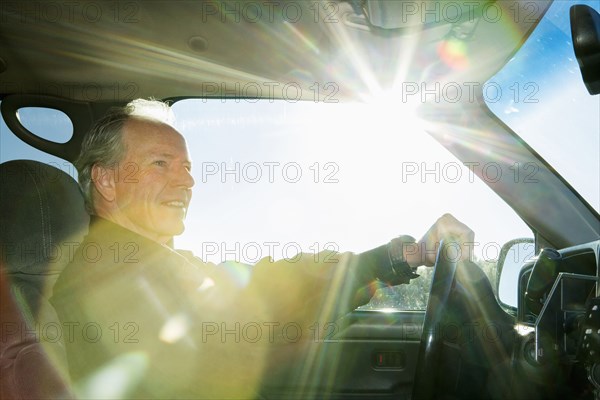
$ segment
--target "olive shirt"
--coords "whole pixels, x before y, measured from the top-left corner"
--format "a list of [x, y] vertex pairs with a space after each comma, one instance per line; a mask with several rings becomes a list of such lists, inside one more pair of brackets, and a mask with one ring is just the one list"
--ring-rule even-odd
[[115, 389], [118, 397], [250, 397], [258, 388], [262, 375], [274, 353], [283, 354], [281, 349], [300, 348], [302, 344], [315, 339], [315, 324], [325, 324], [369, 301], [375, 287], [408, 282], [406, 278], [390, 282], [390, 262], [386, 245], [360, 254], [327, 252], [300, 255], [290, 260], [275, 261], [265, 257], [253, 266], [231, 262], [218, 265], [202, 261], [188, 252], [178, 252], [104, 219], [92, 216], [88, 233], [56, 283], [51, 300], [63, 325], [70, 374], [81, 396], [98, 396], [97, 385], [106, 374], [118, 373], [123, 384]]

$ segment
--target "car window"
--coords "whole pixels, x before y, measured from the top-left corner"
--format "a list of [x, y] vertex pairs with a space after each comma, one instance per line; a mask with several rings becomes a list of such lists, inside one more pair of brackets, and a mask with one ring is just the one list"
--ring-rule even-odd
[[[29, 107], [19, 111], [19, 116], [23, 125], [33, 133], [45, 139], [59, 143], [64, 143], [72, 136], [72, 127], [71, 122], [66, 115], [59, 111], [40, 107]], [[3, 119], [0, 122], [0, 162], [5, 162], [11, 160], [26, 159], [39, 161], [53, 166], [77, 179], [77, 171], [73, 164], [65, 160], [43, 152], [25, 143], [11, 132]]]
[[[586, 4], [600, 11], [600, 3], [596, 1], [555, 1], [535, 30], [513, 59], [488, 82], [489, 89], [486, 101], [491, 110], [533, 148], [574, 187], [596, 211], [600, 212], [600, 128], [600, 97], [589, 95], [583, 83], [573, 48], [569, 18], [569, 9], [574, 4]], [[505, 93], [504, 97], [496, 94]]]
[[[186, 231], [176, 242], [179, 247], [191, 248], [204, 259], [218, 263], [228, 259], [253, 263], [264, 257], [292, 259], [300, 251], [313, 253], [325, 250], [361, 252], [378, 246], [401, 234], [420, 237], [439, 216], [449, 211], [476, 231], [475, 258], [495, 284], [495, 265], [502, 243], [517, 237], [532, 237], [531, 231], [505, 203], [464, 165], [424, 131], [407, 105], [392, 101], [355, 104], [263, 99], [187, 99], [174, 104], [178, 128], [186, 137], [194, 163], [192, 172], [196, 182], [193, 204], [189, 211]], [[417, 310], [426, 308], [432, 269], [420, 268], [421, 277], [411, 283], [378, 291], [369, 305], [362, 308], [372, 310]], [[497, 179], [497, 167], [489, 164], [487, 179]]]
[[[187, 99], [174, 104], [178, 128], [186, 137], [194, 164], [192, 170], [196, 183], [193, 200], [188, 215], [186, 232], [176, 239], [176, 247], [192, 250], [203, 259], [217, 263], [233, 260], [252, 264], [264, 257], [293, 259], [298, 252], [317, 253], [324, 250], [362, 252], [378, 246], [401, 234], [410, 234], [418, 238], [442, 214], [450, 212], [476, 231], [476, 260], [494, 282], [495, 264], [502, 243], [516, 237], [531, 236], [530, 230], [507, 205], [466, 167], [422, 130], [417, 120], [408, 112], [401, 116], [386, 103], [356, 104], [263, 99]], [[432, 270], [420, 267], [421, 277], [406, 285], [382, 289], [375, 293], [371, 303], [361, 308], [368, 310], [418, 310], [425, 309]], [[38, 160], [52, 165], [77, 178], [73, 164], [34, 149], [11, 134], [2, 121], [1, 161], [22, 158]], [[48, 123], [46, 137], [56, 137], [63, 125]], [[36, 118], [34, 109], [29, 111], [29, 118]], [[495, 179], [491, 167], [489, 179]], [[47, 114], [39, 108], [40, 117]]]
[[[300, 102], [290, 99], [187, 99], [174, 104], [178, 129], [186, 136], [194, 164], [192, 170], [196, 184], [184, 234], [176, 239], [176, 247], [191, 250], [205, 260], [217, 263], [232, 260], [253, 264], [264, 257], [293, 259], [300, 252], [317, 253], [326, 250], [362, 252], [388, 242], [392, 238], [405, 233], [419, 238], [440, 215], [449, 212], [476, 231], [475, 257], [495, 286], [495, 266], [502, 243], [517, 237], [531, 237], [531, 231], [505, 203], [464, 165], [425, 132], [407, 104], [404, 111], [390, 99], [373, 103]], [[418, 271], [421, 277], [406, 285], [382, 289], [374, 293], [372, 301], [361, 309], [374, 310], [420, 310], [426, 307], [432, 269], [422, 268]], [[77, 174], [72, 164], [34, 149], [10, 133], [2, 121], [1, 161], [22, 158], [39, 160], [59, 168], [76, 178]], [[45, 123], [46, 138], [60, 137], [64, 122]], [[42, 109], [29, 109], [28, 119], [43, 118], [49, 113]], [[487, 179], [496, 180], [497, 166], [486, 165]]]
[[[475, 256], [494, 284], [496, 261], [502, 244], [516, 237], [531, 236], [531, 231], [509, 207], [465, 166], [422, 130], [417, 120], [408, 112], [398, 119], [398, 110], [390, 110], [390, 104], [354, 104], [265, 99], [187, 99], [174, 104], [177, 128], [186, 136], [193, 162], [193, 173], [196, 184], [184, 234], [176, 239], [176, 247], [192, 250], [204, 260], [219, 263], [228, 259], [252, 264], [264, 257], [293, 259], [299, 252], [317, 253], [324, 250], [362, 252], [381, 245], [403, 233], [419, 238], [440, 215], [449, 212], [472, 227], [476, 234]], [[432, 270], [421, 267], [421, 277], [406, 285], [382, 289], [375, 293], [371, 303], [361, 308], [369, 310], [418, 310], [425, 309]], [[52, 165], [77, 178], [73, 164], [34, 149], [11, 134], [2, 121], [1, 161], [22, 158], [38, 160]], [[48, 138], [63, 125], [47, 124]], [[492, 164], [489, 169], [489, 179], [494, 179]]]

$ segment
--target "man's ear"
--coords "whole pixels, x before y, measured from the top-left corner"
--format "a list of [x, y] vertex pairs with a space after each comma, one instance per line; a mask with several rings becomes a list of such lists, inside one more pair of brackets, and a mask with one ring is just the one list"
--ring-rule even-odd
[[106, 202], [113, 202], [116, 197], [115, 173], [114, 169], [108, 168], [98, 164], [93, 164], [92, 171], [91, 175], [93, 184], [98, 193], [101, 195]]

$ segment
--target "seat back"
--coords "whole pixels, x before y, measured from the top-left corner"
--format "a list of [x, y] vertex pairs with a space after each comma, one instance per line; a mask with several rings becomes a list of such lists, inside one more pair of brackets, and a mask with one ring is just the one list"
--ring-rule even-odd
[[52, 294], [52, 288], [58, 276], [72, 257], [76, 248], [87, 232], [89, 219], [84, 207], [83, 196], [75, 180], [64, 172], [45, 164], [28, 160], [16, 160], [0, 164], [0, 267], [2, 311], [2, 330], [0, 340], [0, 369], [2, 373], [0, 380], [0, 398], [62, 398], [68, 395], [68, 378], [64, 345], [68, 328], [62, 325], [48, 300]]

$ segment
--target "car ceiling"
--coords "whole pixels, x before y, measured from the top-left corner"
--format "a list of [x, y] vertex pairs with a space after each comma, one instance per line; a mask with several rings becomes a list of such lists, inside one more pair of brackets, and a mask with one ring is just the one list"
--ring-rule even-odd
[[[238, 83], [243, 96], [284, 98], [283, 86], [291, 82], [301, 84], [303, 97], [312, 98], [311, 84], [333, 82], [339, 87], [339, 98], [358, 99], [366, 93], [391, 87], [400, 71], [402, 80], [438, 80], [445, 74], [455, 80], [467, 77], [469, 82], [484, 82], [502, 67], [525, 39], [549, 4], [545, 1], [536, 1], [536, 15], [511, 19], [510, 25], [487, 18], [475, 18], [465, 21], [441, 16], [429, 24], [405, 23], [407, 19], [399, 15], [393, 30], [372, 25], [363, 14], [370, 14], [375, 23], [375, 10], [391, 10], [389, 1], [303, 1], [289, 0], [249, 2], [229, 1], [139, 1], [103, 2], [82, 0], [77, 2], [3, 2], [0, 35], [1, 96], [17, 93], [43, 94], [84, 101], [123, 101], [137, 97], [169, 98], [187, 96], [230, 96]], [[437, 49], [445, 40], [461, 36], [468, 36], [462, 42], [472, 62], [458, 70], [444, 64]], [[257, 83], [262, 86], [266, 82], [279, 82], [273, 93], [252, 91]], [[502, 1], [496, 6], [507, 13], [520, 2]], [[493, 0], [453, 3], [476, 4], [479, 11]], [[419, 7], [430, 7], [434, 1], [413, 2]], [[384, 16], [380, 21], [393, 20], [395, 16]]]

